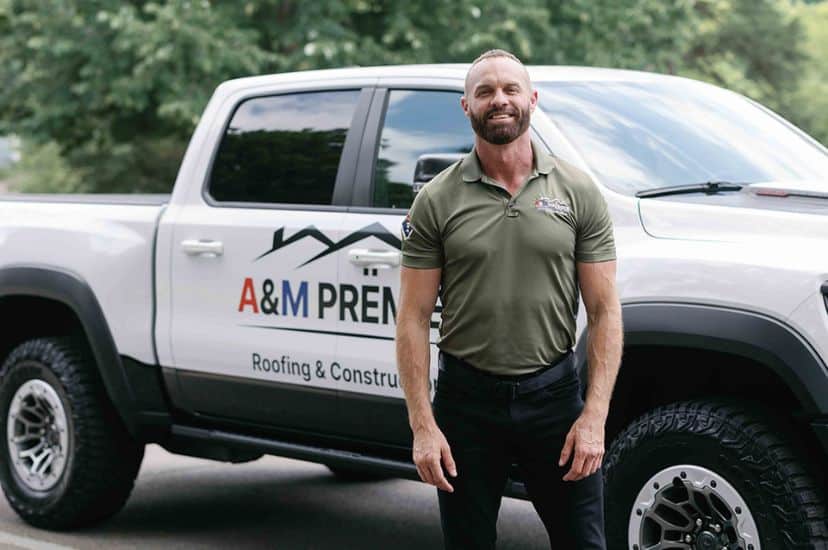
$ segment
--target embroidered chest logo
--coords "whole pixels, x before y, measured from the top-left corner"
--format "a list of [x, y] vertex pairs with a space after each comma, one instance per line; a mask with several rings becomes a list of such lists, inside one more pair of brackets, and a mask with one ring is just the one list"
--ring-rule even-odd
[[567, 203], [556, 198], [551, 198], [543, 196], [539, 196], [534, 203], [535, 208], [539, 210], [550, 214], [551, 215], [555, 213], [562, 214], [569, 214], [571, 210], [569, 205]]

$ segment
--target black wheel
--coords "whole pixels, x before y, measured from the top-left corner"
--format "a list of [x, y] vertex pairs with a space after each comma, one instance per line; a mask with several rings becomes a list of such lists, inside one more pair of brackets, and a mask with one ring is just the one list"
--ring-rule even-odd
[[389, 479], [389, 475], [383, 475], [366, 468], [361, 468], [357, 466], [350, 466], [332, 465], [328, 464], [327, 467], [339, 480], [350, 482], [360, 482], [377, 481]]
[[613, 441], [605, 462], [607, 540], [611, 549], [645, 550], [651, 548], [721, 549], [828, 549], [824, 494], [784, 435], [771, 428], [777, 424], [758, 411], [741, 404], [706, 402], [685, 402], [660, 407], [633, 422]]
[[97, 373], [94, 361], [85, 343], [67, 338], [39, 338], [24, 342], [12, 351], [0, 368], [0, 483], [11, 506], [25, 521], [37, 527], [49, 529], [66, 529], [93, 523], [111, 516], [122, 508], [132, 489], [145, 449], [131, 439], [110, 402]]

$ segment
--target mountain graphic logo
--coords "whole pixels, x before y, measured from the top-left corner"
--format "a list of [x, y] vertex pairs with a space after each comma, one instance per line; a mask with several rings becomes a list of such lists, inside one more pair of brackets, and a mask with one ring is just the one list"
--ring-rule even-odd
[[255, 258], [254, 262], [259, 260], [291, 244], [307, 238], [312, 238], [324, 244], [327, 248], [321, 252], [298, 266], [302, 267], [353, 244], [370, 237], [374, 237], [401, 251], [401, 240], [382, 225], [376, 222], [351, 233], [335, 242], [313, 225], [305, 227], [286, 239], [284, 237], [284, 227], [278, 229], [274, 232], [271, 249]]

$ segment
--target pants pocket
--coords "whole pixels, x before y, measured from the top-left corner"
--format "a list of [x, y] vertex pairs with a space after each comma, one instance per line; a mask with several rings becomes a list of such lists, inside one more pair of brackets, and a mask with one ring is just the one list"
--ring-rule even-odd
[[541, 393], [547, 398], [557, 399], [575, 396], [580, 397], [581, 391], [581, 387], [580, 380], [576, 372], [572, 372], [560, 380], [541, 389]]

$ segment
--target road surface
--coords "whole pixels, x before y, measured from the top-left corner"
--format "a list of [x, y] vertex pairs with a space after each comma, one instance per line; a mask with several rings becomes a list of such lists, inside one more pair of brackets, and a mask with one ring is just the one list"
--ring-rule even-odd
[[[106, 523], [72, 533], [53, 533], [35, 529], [22, 522], [10, 508], [4, 498], [0, 499], [0, 548], [15, 548], [55, 550], [175, 548], [224, 549], [270, 548], [287, 549], [363, 549], [424, 550], [442, 547], [436, 493], [424, 484], [403, 480], [351, 483], [337, 480], [325, 467], [310, 463], [267, 456], [250, 463], [235, 465], [173, 455], [156, 445], [149, 445], [133, 494], [122, 511]], [[499, 550], [543, 549], [548, 547], [546, 534], [530, 503], [504, 498], [498, 525]]]

